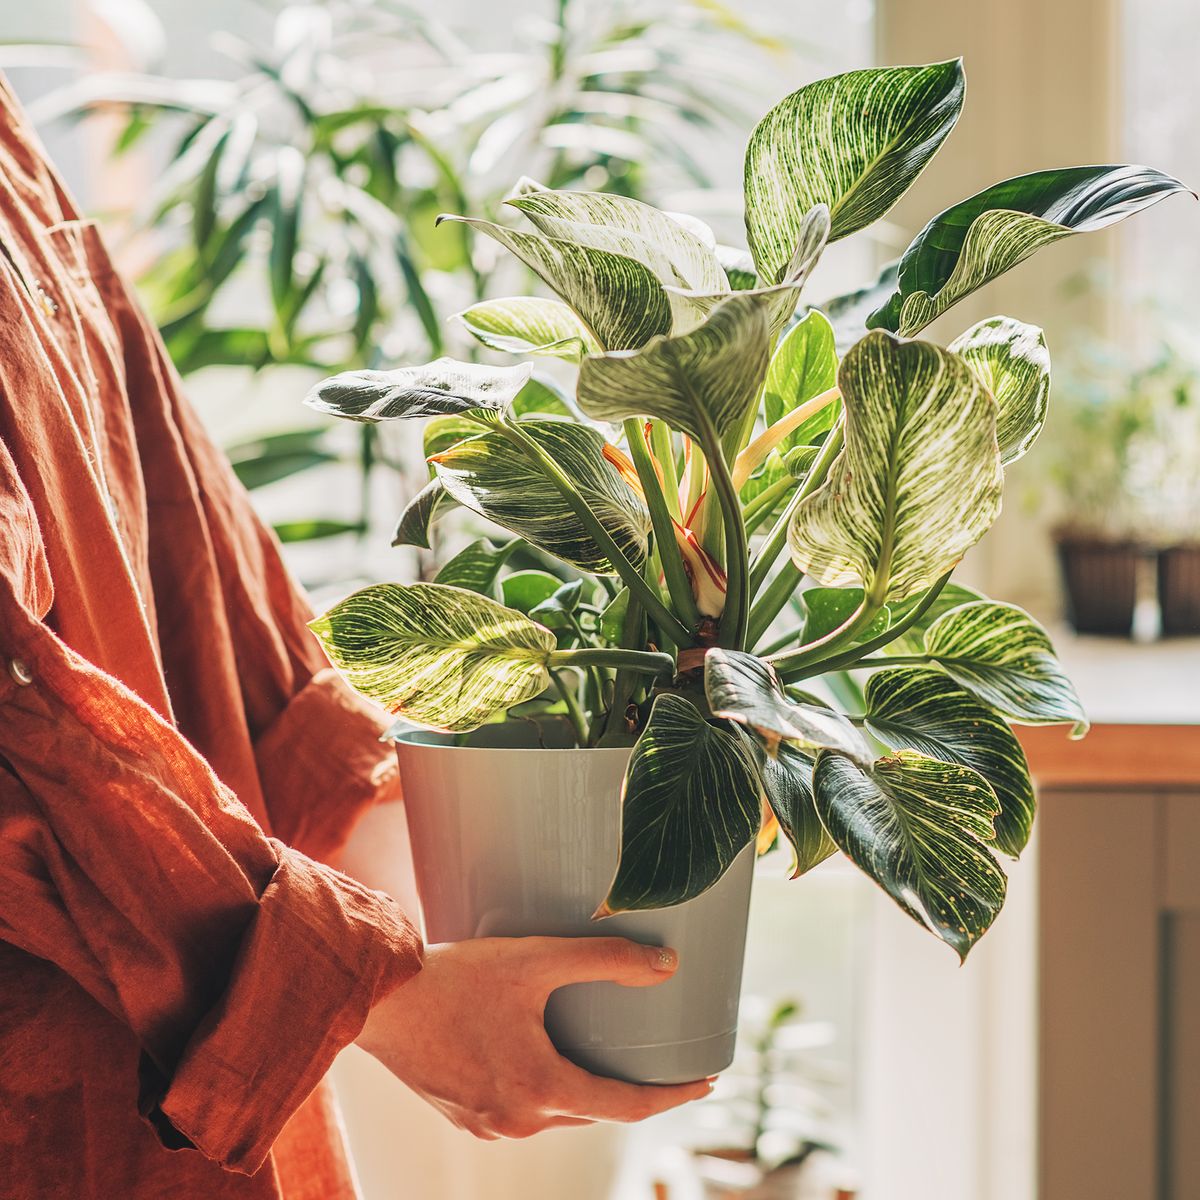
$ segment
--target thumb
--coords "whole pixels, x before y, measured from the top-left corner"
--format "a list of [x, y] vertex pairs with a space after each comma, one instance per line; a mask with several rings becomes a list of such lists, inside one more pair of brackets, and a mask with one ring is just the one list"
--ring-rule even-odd
[[546, 944], [543, 960], [545, 980], [551, 990], [574, 982], [609, 981], [632, 987], [654, 986], [665, 982], [673, 976], [678, 965], [678, 956], [674, 950], [653, 945], [649, 946], [619, 937], [582, 937], [584, 938], [538, 939]]

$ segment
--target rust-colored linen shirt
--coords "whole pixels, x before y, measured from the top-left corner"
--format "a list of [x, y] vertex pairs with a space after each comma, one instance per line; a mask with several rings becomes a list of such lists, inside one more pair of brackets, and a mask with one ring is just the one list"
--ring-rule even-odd
[[183, 399], [160, 340], [114, 270], [93, 224], [80, 219], [0, 79], [0, 1195], [6, 1200], [341, 1200], [356, 1194], [331, 1096], [320, 1082], [335, 1054], [358, 1035], [372, 1003], [420, 968], [420, 940], [393, 902], [317, 861], [339, 847], [359, 813], [398, 785], [380, 737], [380, 716], [333, 675], [305, 624], [309, 612], [237, 481]]

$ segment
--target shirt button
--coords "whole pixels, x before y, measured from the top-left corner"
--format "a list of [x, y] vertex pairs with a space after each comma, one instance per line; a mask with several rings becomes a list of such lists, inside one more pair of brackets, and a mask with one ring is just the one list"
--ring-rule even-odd
[[13, 680], [20, 686], [27, 686], [33, 683], [33, 675], [26, 663], [18, 659], [12, 659], [9, 664], [9, 672]]

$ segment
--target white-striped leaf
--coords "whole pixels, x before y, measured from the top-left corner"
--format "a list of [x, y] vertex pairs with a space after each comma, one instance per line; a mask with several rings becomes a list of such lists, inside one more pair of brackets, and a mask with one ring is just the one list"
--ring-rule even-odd
[[951, 569], [991, 525], [999, 511], [1003, 476], [996, 442], [995, 403], [973, 370], [958, 356], [927, 342], [904, 342], [877, 330], [854, 346], [840, 365], [839, 383], [844, 405], [845, 447], [832, 466], [826, 484], [799, 505], [788, 533], [794, 563], [825, 586], [862, 585], [879, 603], [903, 599], [926, 588]]
[[774, 756], [764, 754], [759, 764], [764, 792], [770, 807], [793, 850], [792, 878], [797, 878], [830, 857], [837, 849], [821, 822], [816, 810], [812, 787], [813, 759], [783, 741]]
[[1144, 166], [1104, 165], [1044, 170], [1002, 181], [942, 212], [927, 224], [901, 257], [896, 291], [869, 319], [868, 324], [911, 336], [965, 296], [1026, 259], [1039, 248], [1077, 233], [1099, 230], [1139, 211], [1174, 193], [1190, 191], [1176, 179]]
[[948, 348], [964, 358], [981, 377], [997, 404], [997, 434], [1002, 463], [1008, 465], [1021, 457], [1029, 450], [1045, 423], [1050, 393], [1050, 359], [1043, 330], [1008, 317], [998, 316], [981, 321], [954, 340]]
[[789, 95], [767, 114], [750, 136], [745, 163], [745, 200], [747, 235], [760, 276], [775, 282], [791, 256], [804, 215], [817, 203], [828, 206], [832, 218], [831, 241], [849, 235], [881, 217], [906, 191], [956, 123], [965, 93], [960, 61], [928, 65], [854, 71], [815, 82]]
[[492, 716], [541, 693], [551, 682], [545, 663], [557, 644], [553, 634], [524, 615], [477, 594], [454, 587], [420, 583], [410, 585], [380, 584], [359, 590], [310, 623], [330, 659], [360, 693], [419, 725], [457, 731], [474, 729]]
[[[781, 270], [779, 279], [773, 284], [752, 287], [744, 290], [740, 294], [765, 297], [772, 333], [776, 336], [794, 314], [803, 286], [820, 258], [829, 236], [829, 209], [821, 203], [810, 210], [801, 222], [798, 238], [790, 259]], [[708, 293], [668, 286], [667, 291], [672, 297], [686, 300], [697, 314], [706, 315], [730, 296], [728, 286]], [[686, 319], [686, 313], [677, 316], [677, 333], [679, 320]]]
[[710, 708], [715, 716], [737, 723], [755, 734], [769, 755], [774, 756], [784, 741], [813, 753], [822, 748], [835, 748], [863, 762], [870, 762], [871, 754], [861, 734], [841, 713], [821, 705], [794, 702], [786, 694], [775, 670], [766, 662], [754, 655], [720, 648], [710, 648], [705, 655], [705, 689]]
[[395, 547], [409, 545], [428, 550], [430, 546], [430, 529], [437, 516], [453, 504], [441, 481], [434, 477], [407, 504], [398, 521], [391, 544]]
[[581, 191], [538, 190], [511, 197], [507, 203], [520, 210], [542, 234], [623, 254], [641, 261], [665, 284], [696, 291], [729, 290], [728, 282], [713, 249], [675, 218], [647, 204], [621, 195]]
[[873, 674], [865, 685], [867, 728], [891, 749], [908, 749], [939, 760], [971, 767], [986, 779], [995, 792], [1001, 808], [995, 819], [996, 846], [1016, 858], [1028, 842], [1037, 805], [1024, 753], [1007, 722], [940, 671], [922, 668], [890, 668]]
[[572, 309], [558, 301], [540, 297], [510, 297], [483, 301], [457, 314], [457, 318], [477, 340], [490, 348], [516, 354], [545, 355], [578, 362], [584, 354], [597, 352], [599, 348], [589, 331]]
[[445, 215], [438, 220], [460, 221], [495, 239], [528, 266], [578, 314], [602, 348], [621, 351], [642, 346], [654, 336], [669, 333], [672, 327], [672, 304], [659, 279], [643, 263], [627, 255], [551, 237], [509, 229], [481, 219]]
[[[925, 612], [884, 648], [884, 653], [911, 656], [924, 654], [924, 634], [932, 623], [946, 612], [965, 604], [984, 599], [982, 594], [962, 585], [951, 582], [945, 585], [929, 605]], [[890, 619], [893, 626], [905, 620], [912, 609], [921, 604], [925, 598], [923, 594], [917, 594], [905, 601], [890, 607]]]
[[1000, 806], [989, 784], [973, 769], [901, 750], [865, 769], [836, 752], [819, 754], [814, 772], [814, 801], [823, 824], [838, 847], [897, 902], [901, 909], [952, 947], [962, 960], [999, 913], [1006, 893], [1006, 878], [987, 847], [994, 838], [993, 822]]
[[445, 562], [436, 575], [434, 582], [441, 585], [457, 587], [496, 599], [497, 582], [500, 572], [519, 543], [516, 539], [499, 546], [484, 539], [477, 539]]
[[365, 423], [439, 416], [474, 410], [503, 410], [524, 387], [533, 372], [531, 363], [505, 367], [460, 362], [444, 357], [427, 364], [386, 371], [365, 370], [344, 372], [319, 382], [309, 393], [304, 402], [317, 411]]
[[752, 747], [737, 733], [708, 722], [689, 701], [666, 692], [656, 699], [647, 726], [633, 751], [624, 783], [620, 859], [607, 897], [597, 911], [597, 918], [624, 911], [667, 907], [692, 899], [716, 883], [743, 849], [754, 840], [761, 820], [761, 785]]
[[[457, 444], [433, 460], [437, 474], [449, 494], [463, 506], [487, 518], [583, 571], [612, 573], [608, 557], [539, 466], [527, 460], [501, 433], [489, 433]], [[643, 502], [602, 454], [606, 443], [596, 430], [588, 426], [552, 420], [523, 419], [520, 428], [538, 443], [573, 483], [597, 519], [636, 565], [644, 563], [651, 520]]]
[[616, 422], [631, 416], [656, 416], [704, 445], [713, 431], [719, 438], [732, 429], [741, 429], [755, 401], [768, 364], [769, 338], [767, 312], [763, 301], [740, 292], [717, 307], [701, 326], [683, 335], [656, 339], [640, 350], [588, 357], [581, 366], [577, 395], [581, 409], [592, 418]]
[[1032, 725], [1071, 723], [1073, 737], [1082, 737], [1088, 729], [1087, 718], [1075, 690], [1059, 664], [1047, 632], [1024, 611], [1013, 605], [984, 600], [962, 605], [940, 616], [927, 630], [924, 641], [925, 653], [964, 687], [1011, 720]]

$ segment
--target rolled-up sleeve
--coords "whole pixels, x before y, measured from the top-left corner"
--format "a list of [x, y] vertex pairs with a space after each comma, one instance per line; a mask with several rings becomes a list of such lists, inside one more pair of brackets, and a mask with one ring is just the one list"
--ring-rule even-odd
[[29, 515], [0, 443], [0, 514], [11, 521], [0, 549], [0, 937], [57, 965], [133, 1031], [144, 1049], [144, 1108], [169, 1144], [191, 1144], [228, 1167], [251, 1173], [262, 1163], [277, 1133], [326, 1070], [338, 1050], [356, 1037], [374, 1003], [420, 968], [420, 938], [393, 901], [267, 836], [184, 737], [131, 691], [69, 649], [39, 617], [50, 590]]

